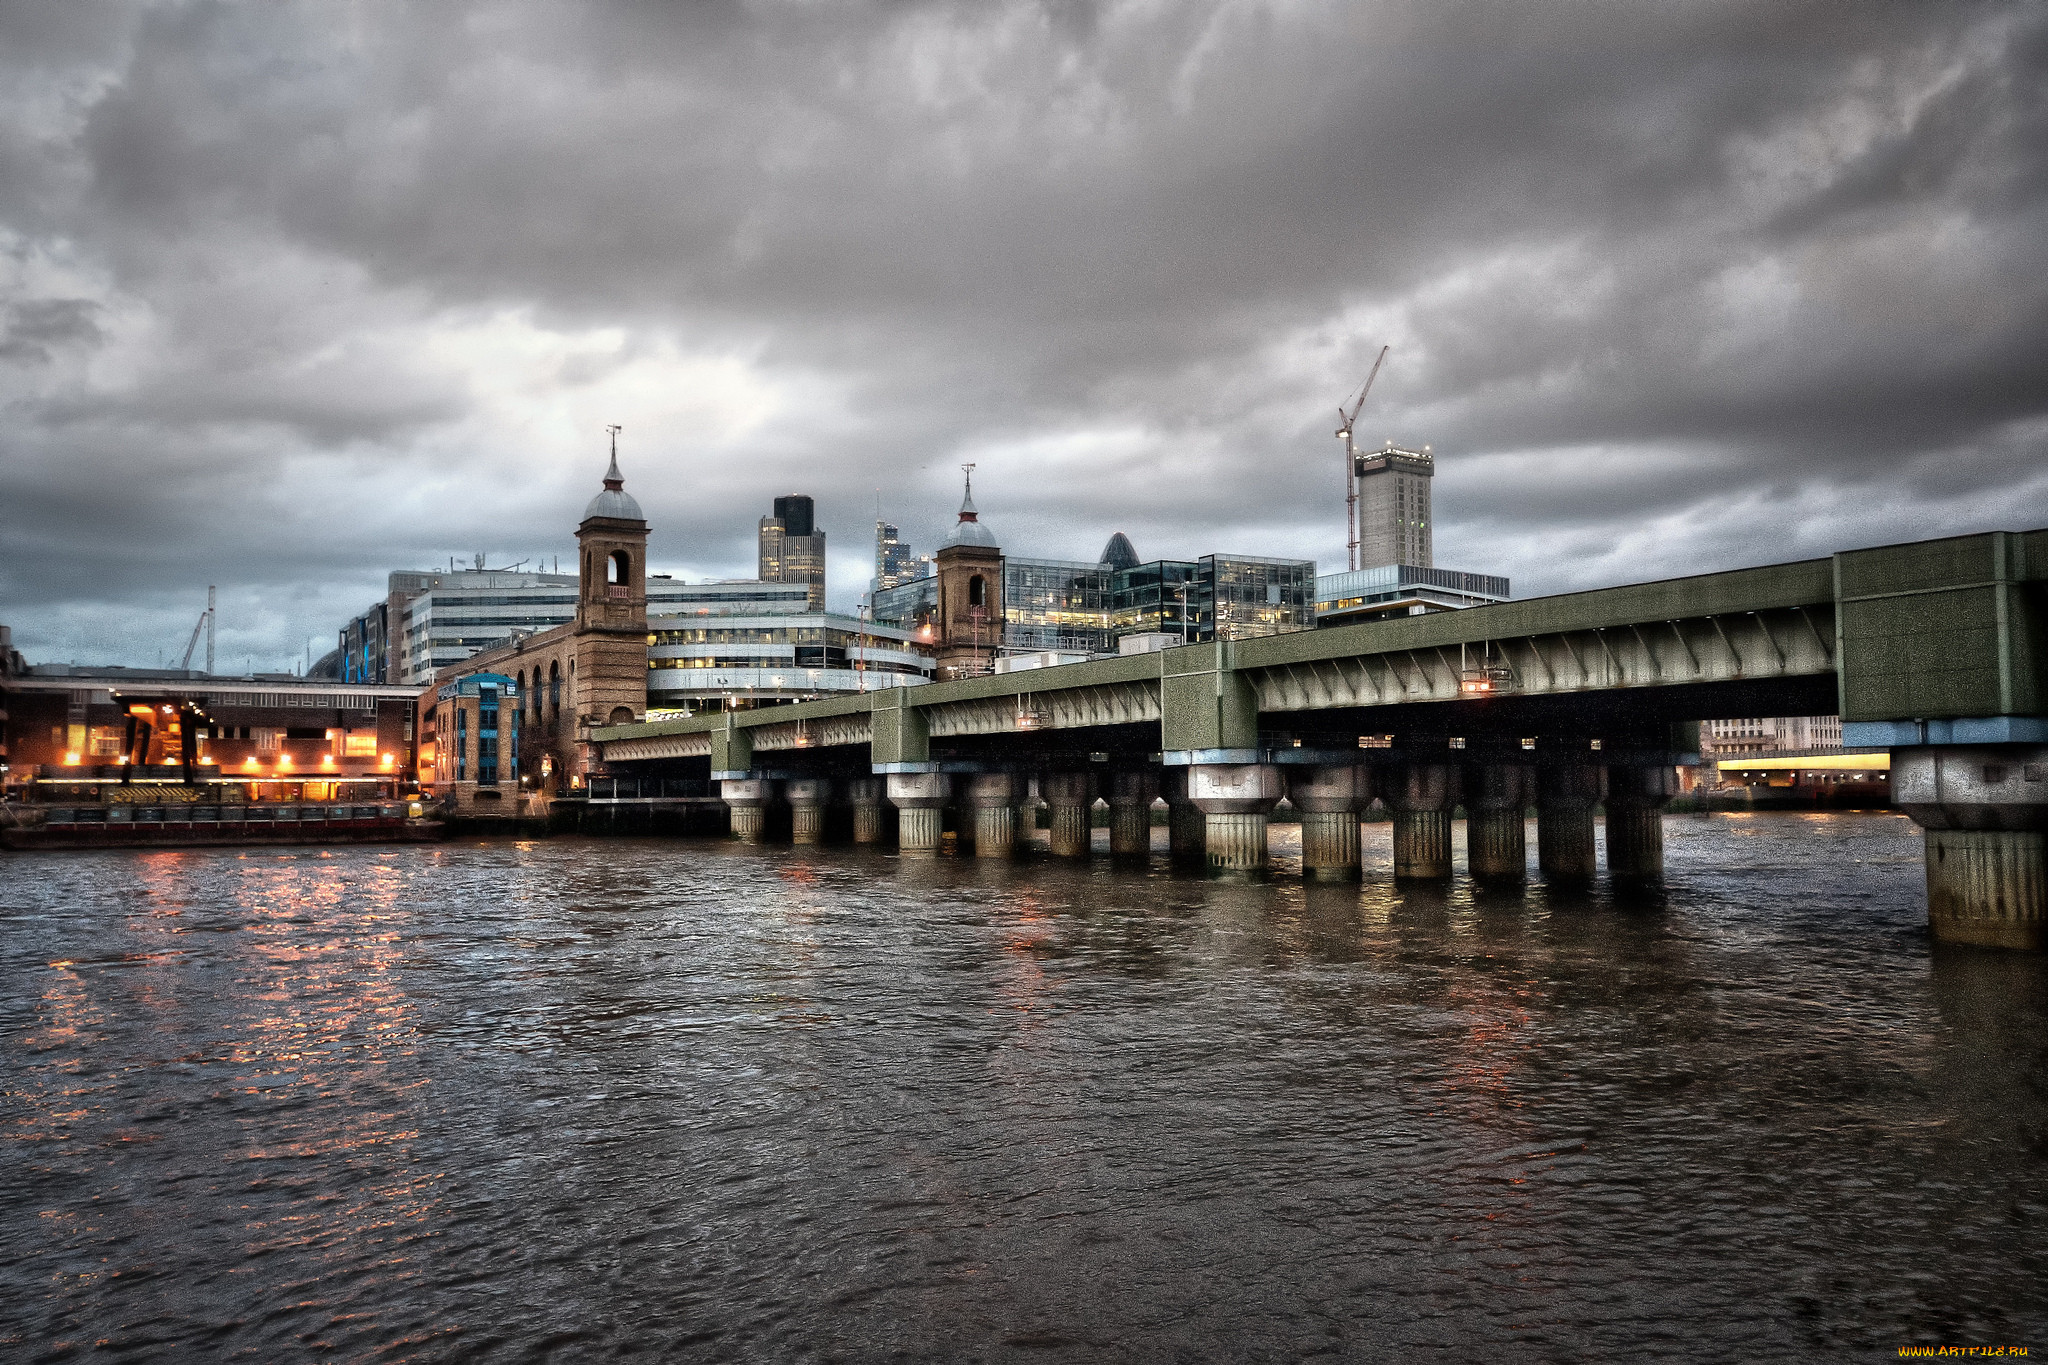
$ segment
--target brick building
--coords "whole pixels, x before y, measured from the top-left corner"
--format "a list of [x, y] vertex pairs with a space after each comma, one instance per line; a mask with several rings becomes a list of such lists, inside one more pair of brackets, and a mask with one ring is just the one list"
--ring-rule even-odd
[[583, 787], [594, 769], [587, 733], [590, 727], [644, 719], [647, 703], [648, 639], [646, 580], [647, 525], [637, 501], [624, 491], [615, 452], [599, 493], [587, 505], [576, 533], [579, 551], [575, 618], [571, 623], [514, 639], [443, 671], [419, 697], [421, 785], [458, 815], [540, 816], [557, 795]]

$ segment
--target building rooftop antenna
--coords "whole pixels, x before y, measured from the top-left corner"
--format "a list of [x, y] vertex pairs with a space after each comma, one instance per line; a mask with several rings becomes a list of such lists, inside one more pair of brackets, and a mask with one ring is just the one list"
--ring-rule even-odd
[[1359, 569], [1358, 558], [1359, 547], [1357, 510], [1358, 496], [1358, 452], [1353, 435], [1354, 423], [1390, 350], [1390, 345], [1383, 346], [1361, 390], [1347, 412], [1343, 407], [1339, 407], [1340, 425], [1335, 434], [1344, 444], [1347, 495], [1346, 500], [1348, 569]]

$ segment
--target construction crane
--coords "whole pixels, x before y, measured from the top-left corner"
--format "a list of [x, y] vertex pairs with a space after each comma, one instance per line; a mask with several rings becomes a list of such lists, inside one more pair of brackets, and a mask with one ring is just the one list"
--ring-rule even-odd
[[180, 665], [181, 670], [189, 670], [195, 649], [203, 629], [206, 639], [205, 671], [208, 676], [213, 675], [215, 664], [215, 602], [216, 588], [210, 584], [208, 591], [208, 604], [196, 623]]
[[1346, 499], [1348, 567], [1352, 570], [1359, 569], [1358, 554], [1359, 547], [1357, 513], [1358, 494], [1357, 449], [1353, 436], [1354, 423], [1390, 350], [1390, 346], [1383, 346], [1361, 390], [1347, 412], [1343, 407], [1339, 407], [1340, 425], [1335, 434], [1344, 444], [1347, 495]]

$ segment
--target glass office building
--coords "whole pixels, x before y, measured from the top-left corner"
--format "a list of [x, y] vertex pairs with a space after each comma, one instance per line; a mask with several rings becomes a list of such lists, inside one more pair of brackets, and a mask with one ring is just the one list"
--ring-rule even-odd
[[[1195, 561], [1136, 561], [1127, 539], [1118, 534], [1097, 563], [1004, 557], [1005, 650], [1115, 653], [1120, 639], [1133, 634], [1160, 633], [1198, 643], [1220, 637], [1233, 640], [1311, 628], [1315, 620], [1315, 563], [1246, 556], [1211, 555]], [[916, 633], [928, 625], [936, 605], [937, 579], [923, 578], [875, 594], [876, 621]]]

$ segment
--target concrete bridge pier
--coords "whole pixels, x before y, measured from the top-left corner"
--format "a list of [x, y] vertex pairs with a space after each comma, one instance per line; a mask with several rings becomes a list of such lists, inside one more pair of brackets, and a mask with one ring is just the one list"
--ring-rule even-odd
[[1452, 871], [1451, 812], [1458, 799], [1459, 771], [1447, 765], [1410, 764], [1394, 770], [1380, 794], [1393, 811], [1394, 876], [1399, 880], [1436, 880], [1448, 878]]
[[1187, 790], [1192, 803], [1204, 817], [1205, 863], [1212, 876], [1263, 876], [1268, 864], [1268, 824], [1271, 811], [1286, 789], [1280, 770], [1272, 765], [1245, 764], [1241, 765], [1197, 765], [1189, 768]]
[[1110, 852], [1114, 857], [1141, 858], [1149, 856], [1151, 845], [1151, 820], [1152, 804], [1159, 794], [1160, 780], [1156, 771], [1147, 769], [1114, 773], [1110, 779], [1108, 797], [1110, 808]]
[[1357, 765], [1329, 766], [1299, 766], [1290, 768], [1287, 775], [1288, 798], [1300, 816], [1303, 874], [1306, 880], [1324, 882], [1359, 881], [1361, 874], [1360, 832], [1357, 811], [1371, 799], [1370, 770]]
[[1464, 803], [1467, 814], [1468, 869], [1475, 880], [1498, 883], [1520, 883], [1525, 879], [1527, 862], [1525, 814], [1535, 790], [1534, 770], [1519, 764], [1486, 764], [1467, 769], [1464, 775]]
[[1093, 804], [1097, 796], [1097, 778], [1091, 770], [1046, 773], [1041, 779], [1041, 792], [1050, 812], [1050, 851], [1055, 857], [1087, 858], [1092, 850], [1091, 818]]
[[1606, 849], [1609, 872], [1618, 881], [1653, 882], [1661, 879], [1664, 869], [1663, 810], [1678, 793], [1676, 770], [1672, 766], [1616, 767], [1607, 769], [1606, 820]]
[[1891, 759], [1892, 798], [1923, 830], [1930, 932], [1937, 941], [2034, 951], [2048, 950], [2048, 747], [1987, 745], [1894, 748]]
[[1174, 766], [1163, 769], [1160, 792], [1168, 807], [1169, 855], [1172, 862], [1185, 865], [1199, 865], [1204, 861], [1206, 842], [1206, 817], [1188, 796], [1190, 767]]
[[939, 850], [943, 828], [944, 809], [951, 799], [951, 779], [943, 773], [891, 773], [886, 777], [888, 801], [898, 812], [900, 853], [907, 857], [935, 857]]
[[850, 779], [846, 784], [847, 799], [853, 810], [853, 839], [856, 844], [873, 844], [885, 842], [887, 832], [885, 818], [888, 813], [884, 780], [879, 778]]
[[763, 779], [726, 779], [721, 782], [721, 797], [729, 808], [731, 833], [739, 842], [757, 844], [763, 841], [766, 824], [766, 808], [775, 798], [775, 781]]
[[1580, 764], [1566, 764], [1539, 768], [1537, 783], [1538, 834], [1538, 863], [1545, 880], [1557, 883], [1580, 883], [1592, 881], [1597, 867], [1594, 813], [1605, 792], [1604, 771], [1598, 767]]
[[824, 778], [801, 778], [784, 781], [784, 798], [792, 809], [792, 842], [797, 845], [816, 845], [822, 842], [827, 808], [831, 795], [831, 780]]
[[975, 857], [999, 859], [1013, 857], [1015, 850], [1020, 782], [1012, 775], [1007, 773], [984, 773], [971, 776], [965, 784], [963, 813], [971, 817], [962, 825], [970, 825]]

